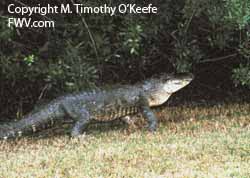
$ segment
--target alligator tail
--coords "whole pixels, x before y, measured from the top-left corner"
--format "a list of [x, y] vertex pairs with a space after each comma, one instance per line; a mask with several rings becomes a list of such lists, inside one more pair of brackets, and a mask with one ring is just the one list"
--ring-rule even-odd
[[4, 123], [6, 124], [0, 125], [0, 139], [1, 139], [5, 138], [6, 134], [11, 130], [13, 129], [12, 125], [13, 127], [13, 123], [7, 123], [9, 124]]
[[38, 111], [29, 114], [22, 119], [16, 122], [13, 122], [3, 125], [0, 126], [0, 139], [6, 139], [19, 137], [25, 135], [29, 133], [33, 133], [44, 128], [46, 128], [50, 125], [53, 125], [56, 119], [63, 116], [63, 112], [60, 109], [58, 104], [49, 104], [43, 108]]

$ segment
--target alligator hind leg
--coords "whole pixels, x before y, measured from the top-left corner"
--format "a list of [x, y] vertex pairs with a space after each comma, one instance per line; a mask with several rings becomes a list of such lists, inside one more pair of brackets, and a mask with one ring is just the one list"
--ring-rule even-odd
[[90, 121], [90, 115], [88, 110], [84, 108], [81, 104], [77, 105], [76, 105], [72, 103], [63, 103], [61, 107], [65, 114], [72, 118], [75, 122], [75, 124], [72, 129], [71, 132], [71, 136], [73, 137], [81, 135], [83, 131], [86, 127], [87, 125]]
[[81, 118], [83, 119], [78, 120], [75, 124], [71, 132], [71, 136], [74, 137], [81, 135], [83, 131], [86, 127], [89, 122], [89, 119]]
[[75, 109], [74, 111], [69, 113], [69, 114], [76, 122], [74, 126], [71, 131], [71, 136], [73, 137], [81, 135], [83, 131], [86, 127], [90, 120], [90, 116], [88, 111], [84, 109]]

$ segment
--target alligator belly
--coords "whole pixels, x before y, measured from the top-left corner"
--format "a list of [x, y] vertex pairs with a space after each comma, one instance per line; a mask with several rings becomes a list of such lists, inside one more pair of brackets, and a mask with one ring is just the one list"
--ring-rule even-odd
[[139, 112], [139, 111], [138, 107], [122, 107], [124, 108], [119, 107], [121, 108], [112, 109], [108, 109], [101, 111], [94, 115], [94, 119], [100, 121], [111, 121], [125, 116], [135, 114]]

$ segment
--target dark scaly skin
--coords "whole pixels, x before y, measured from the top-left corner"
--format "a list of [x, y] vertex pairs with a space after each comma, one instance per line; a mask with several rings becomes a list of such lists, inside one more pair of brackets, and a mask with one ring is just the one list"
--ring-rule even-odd
[[6, 139], [18, 137], [24, 134], [35, 132], [55, 123], [63, 118], [71, 118], [76, 122], [71, 132], [71, 136], [77, 136], [81, 134], [91, 120], [105, 121], [109, 121], [131, 115], [141, 112], [142, 114], [148, 122], [150, 131], [155, 131], [157, 127], [157, 120], [150, 107], [163, 104], [172, 94], [190, 83], [193, 78], [194, 77], [190, 74], [174, 76], [165, 74], [157, 78], [153, 78], [134, 85], [125, 85], [117, 87], [113, 87], [112, 89], [105, 89], [95, 90], [91, 92], [83, 92], [75, 94], [71, 94], [57, 98], [39, 110], [29, 114], [20, 121], [0, 126], [0, 138]]

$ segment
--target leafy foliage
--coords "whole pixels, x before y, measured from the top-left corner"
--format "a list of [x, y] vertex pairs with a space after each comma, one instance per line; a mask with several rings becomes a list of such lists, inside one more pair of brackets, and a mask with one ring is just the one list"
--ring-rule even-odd
[[226, 3], [226, 7], [228, 11], [227, 15], [225, 17], [226, 20], [230, 21], [238, 26], [239, 29], [244, 29], [248, 24], [249, 26], [250, 20], [250, 1], [248, 0], [227, 0]]
[[[9, 101], [0, 101], [0, 106], [13, 103], [23, 103], [23, 98], [16, 100], [20, 96], [27, 96], [29, 103], [35, 103], [39, 99], [61, 94], [63, 92], [71, 92], [93, 87], [102, 83], [135, 81], [159, 72], [171, 72], [170, 70], [181, 72], [191, 71], [200, 63], [232, 54], [236, 54], [238, 68], [233, 69], [233, 77], [235, 82], [250, 86], [249, 77], [250, 70], [249, 59], [250, 54], [249, 45], [249, 38], [250, 0], [244, 0], [176, 0], [159, 0], [151, 2], [159, 9], [157, 15], [141, 14], [137, 15], [127, 14], [117, 14], [111, 17], [105, 14], [91, 15], [85, 14], [81, 16], [74, 14], [70, 16], [66, 14], [51, 14], [45, 17], [56, 21], [56, 29], [21, 29], [7, 28], [6, 21], [9, 15], [0, 7], [0, 69], [1, 91], [11, 88]], [[125, 2], [122, 0], [106, 0], [102, 1], [83, 1], [88, 6], [98, 6], [105, 3], [114, 6]], [[35, 6], [38, 2], [22, 0], [20, 2], [29, 6]], [[9, 3], [5, 0], [0, 2], [2, 8]], [[48, 0], [40, 2], [41, 6], [52, 2]], [[135, 3], [142, 6], [149, 3], [142, 1]], [[55, 0], [55, 5], [67, 2]], [[41, 15], [32, 17], [41, 21]], [[0, 97], [5, 98], [6, 93], [1, 92]]]
[[244, 62], [237, 68], [233, 70], [233, 78], [237, 86], [239, 84], [250, 87], [250, 30], [250, 1], [248, 0], [242, 1], [236, 0], [232, 0], [227, 2], [227, 6], [229, 10], [229, 15], [228, 13], [227, 19], [232, 20], [230, 21], [236, 22], [237, 25], [239, 30], [239, 42], [237, 50], [239, 51], [240, 57]]

